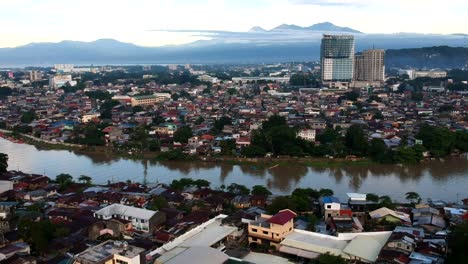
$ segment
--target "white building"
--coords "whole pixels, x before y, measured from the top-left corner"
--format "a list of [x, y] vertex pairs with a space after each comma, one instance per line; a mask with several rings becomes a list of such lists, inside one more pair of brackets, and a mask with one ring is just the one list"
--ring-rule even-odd
[[234, 83], [238, 83], [242, 82], [244, 83], [250, 81], [248, 82], [264, 81], [268, 81], [280, 83], [288, 83], [290, 80], [290, 76], [287, 76], [283, 77], [236, 77], [232, 78], [232, 80]]
[[54, 76], [51, 76], [49, 79], [49, 87], [55, 89], [60, 88], [64, 86], [68, 83], [72, 86], [76, 86], [77, 82], [72, 80], [72, 76], [70, 75], [58, 75]]
[[73, 72], [74, 68], [74, 65], [72, 64], [55, 64], [54, 67], [57, 72]]
[[83, 116], [81, 119], [81, 122], [84, 123], [89, 123], [91, 121], [100, 117], [100, 113], [93, 113], [84, 115]]
[[100, 264], [104, 263], [131, 264], [137, 264], [144, 263], [140, 260], [144, 259], [143, 254], [145, 249], [135, 246], [131, 246], [126, 242], [112, 241], [110, 240], [93, 247], [89, 248], [81, 253], [77, 254], [74, 258], [74, 264]]
[[298, 132], [297, 137], [298, 137], [307, 141], [314, 142], [315, 142], [316, 136], [316, 131], [313, 129], [303, 129]]
[[158, 215], [159, 211], [155, 211], [139, 208], [124, 205], [120, 204], [112, 204], [94, 213], [94, 216], [99, 219], [107, 220], [111, 219], [116, 218], [127, 220], [132, 222], [132, 225], [135, 229], [146, 232], [150, 232], [152, 227], [152, 223]]
[[203, 76], [199, 76], [198, 79], [203, 82], [216, 83], [220, 82], [218, 78], [207, 75], [201, 75]]

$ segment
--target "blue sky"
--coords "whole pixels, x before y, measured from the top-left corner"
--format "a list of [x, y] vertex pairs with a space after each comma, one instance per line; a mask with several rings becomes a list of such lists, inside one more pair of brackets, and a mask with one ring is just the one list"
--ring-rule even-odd
[[155, 46], [193, 42], [199, 38], [186, 33], [164, 32], [150, 31], [155, 29], [182, 30], [187, 29], [241, 31], [246, 31], [255, 25], [270, 29], [283, 23], [309, 26], [316, 23], [328, 21], [341, 26], [348, 26], [367, 33], [387, 33], [406, 32], [429, 33], [468, 33], [468, 20], [465, 16], [468, 9], [468, 0], [462, 0], [291, 0], [139, 0], [0, 0], [0, 47], [11, 47], [34, 42], [57, 42], [63, 40], [73, 40], [90, 41], [102, 38], [111, 38], [146, 46]]

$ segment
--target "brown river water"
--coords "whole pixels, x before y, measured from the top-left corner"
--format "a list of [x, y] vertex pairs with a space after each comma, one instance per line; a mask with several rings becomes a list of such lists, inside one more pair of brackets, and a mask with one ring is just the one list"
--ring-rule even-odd
[[103, 154], [80, 154], [66, 150], [38, 150], [35, 146], [24, 144], [17, 144], [0, 138], [0, 152], [9, 155], [9, 170], [19, 170], [29, 173], [44, 174], [52, 178], [61, 173], [67, 173], [77, 178], [81, 175], [91, 176], [95, 184], [105, 184], [109, 181], [113, 182], [129, 180], [148, 184], [161, 183], [169, 183], [174, 179], [184, 178], [205, 179], [211, 182], [211, 187], [216, 188], [223, 184], [228, 185], [232, 183], [242, 184], [247, 186], [262, 185], [266, 186], [275, 194], [288, 194], [296, 188], [331, 188], [339, 198], [345, 198], [347, 192], [375, 193], [379, 195], [388, 195], [399, 201], [404, 201], [404, 193], [411, 191], [417, 192], [425, 199], [452, 201], [459, 199], [468, 198], [468, 158], [451, 158], [410, 166], [388, 165], [350, 166], [319, 168], [300, 166], [280, 166], [269, 169], [248, 165], [238, 165], [196, 162], [159, 162], [144, 160], [134, 160]]

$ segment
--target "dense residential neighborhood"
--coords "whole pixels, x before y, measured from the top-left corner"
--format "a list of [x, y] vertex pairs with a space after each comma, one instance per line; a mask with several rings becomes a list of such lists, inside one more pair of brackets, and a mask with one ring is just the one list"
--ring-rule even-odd
[[[2, 72], [0, 79], [1, 95], [0, 126], [4, 131], [3, 136], [14, 140], [81, 148], [105, 149], [128, 155], [168, 152], [160, 159], [182, 159], [184, 155], [208, 157], [224, 156], [241, 157], [301, 157], [305, 156], [347, 158], [369, 157], [380, 162], [404, 163], [462, 153], [467, 150], [466, 89], [468, 77], [466, 71], [434, 71], [392, 70], [386, 81], [372, 82], [357, 81], [347, 87], [337, 83], [325, 88], [319, 85], [320, 67], [312, 63], [250, 66], [203, 66], [189, 65], [75, 68], [71, 65], [56, 65], [55, 68]], [[391, 154], [379, 158], [372, 152], [376, 149]], [[259, 132], [271, 135], [269, 140], [259, 136]], [[438, 142], [439, 135], [447, 140]], [[409, 152], [417, 158], [407, 158]], [[268, 120], [271, 127], [264, 127]]]
[[[285, 161], [293, 165], [308, 166], [312, 160], [359, 163], [415, 164], [454, 156], [465, 157], [468, 150], [468, 124], [466, 99], [468, 72], [461, 70], [437, 71], [390, 69], [384, 79], [383, 71], [368, 77], [361, 73], [358, 81], [320, 83], [322, 70], [316, 63], [295, 64], [207, 66], [199, 65], [76, 67], [69, 65], [0, 72], [0, 136], [18, 144], [32, 144], [45, 149], [69, 149], [160, 161], [170, 160], [204, 162], [250, 161], [254, 164]], [[54, 263], [105, 264], [176, 263], [256, 263], [461, 263], [465, 258], [467, 241], [468, 199], [452, 201], [423, 200], [417, 192], [408, 190], [405, 202], [380, 193], [335, 193], [330, 189], [297, 188], [288, 195], [273, 194], [266, 186], [256, 185], [250, 189], [240, 182], [218, 187], [203, 179], [178, 178], [166, 183], [143, 183], [131, 181], [121, 182], [109, 179], [107, 184], [93, 184], [93, 175], [74, 176], [64, 173], [57, 175], [30, 174], [8, 166], [8, 155], [0, 154], [0, 262], [13, 264]], [[370, 51], [360, 57], [361, 68], [366, 70], [366, 56], [374, 56], [381, 61], [382, 51]]]
[[407, 201], [394, 202], [390, 197], [373, 194], [347, 193], [348, 200], [336, 199], [332, 190], [295, 189], [290, 196], [272, 195], [268, 189], [262, 186], [254, 186], [251, 190], [239, 184], [210, 188], [210, 183], [204, 180], [180, 179], [168, 184], [143, 185], [139, 183], [119, 182], [102, 185], [93, 185], [89, 176], [83, 176], [76, 183], [70, 175], [62, 174], [53, 179], [43, 175], [28, 174], [17, 171], [4, 171], [0, 176], [0, 260], [4, 263], [107, 263], [111, 261], [118, 263], [189, 263], [191, 259], [204, 260], [196, 263], [343, 263], [347, 261], [354, 263], [442, 263], [451, 255], [453, 263], [459, 263], [456, 259], [466, 252], [466, 224], [468, 220], [468, 198], [456, 203], [430, 200], [424, 203], [416, 192], [407, 192]]

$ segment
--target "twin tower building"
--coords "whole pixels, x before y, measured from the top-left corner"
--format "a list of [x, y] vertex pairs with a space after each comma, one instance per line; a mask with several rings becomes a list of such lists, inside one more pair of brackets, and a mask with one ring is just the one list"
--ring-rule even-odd
[[371, 85], [378, 86], [383, 83], [385, 75], [385, 65], [384, 60], [386, 51], [377, 49], [363, 51], [361, 54], [355, 54], [355, 45], [354, 36], [350, 35], [324, 35], [321, 44], [321, 74], [323, 85], [333, 88], [362, 87]]

